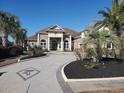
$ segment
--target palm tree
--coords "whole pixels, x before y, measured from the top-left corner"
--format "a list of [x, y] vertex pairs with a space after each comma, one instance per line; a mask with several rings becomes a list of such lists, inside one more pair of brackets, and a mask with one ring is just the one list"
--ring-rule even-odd
[[10, 19], [10, 13], [5, 12], [1, 11], [0, 12], [0, 31], [2, 34], [2, 44], [3, 46], [7, 46], [7, 42], [5, 41], [7, 41], [7, 37], [10, 32], [9, 33], [10, 29], [9, 31], [10, 27], [9, 23]]
[[10, 21], [11, 31], [10, 35], [13, 37], [14, 41], [14, 45], [17, 46], [18, 44], [19, 39], [18, 36], [20, 32], [20, 24], [19, 20], [16, 16], [12, 16]]
[[97, 24], [101, 24], [103, 26], [107, 27], [111, 30], [115, 32], [117, 36], [121, 36], [122, 32], [122, 26], [124, 26], [124, 10], [123, 12], [124, 8], [124, 0], [119, 1], [121, 0], [114, 0], [112, 1], [112, 5], [111, 9], [109, 8], [104, 8], [107, 10], [99, 10], [101, 11], [97, 12], [103, 16], [103, 20], [98, 21], [96, 24], [97, 26]]
[[23, 46], [25, 41], [26, 37], [27, 30], [22, 28], [21, 29], [19, 18], [16, 16], [12, 16], [11, 19], [11, 33], [10, 33], [14, 40], [14, 44], [15, 46], [19, 45]]
[[[119, 46], [120, 45], [120, 41], [118, 37], [116, 34], [110, 31], [109, 33], [106, 34], [105, 37], [106, 40], [105, 40], [105, 44], [106, 46], [105, 45], [103, 51], [105, 51], [105, 55], [106, 55], [106, 57], [108, 57], [108, 55], [111, 55], [112, 57], [117, 58], [116, 50], [120, 48]], [[109, 49], [109, 48], [111, 48]], [[109, 45], [109, 46], [108, 46]], [[106, 50], [106, 51], [105, 50]], [[108, 52], [109, 52], [109, 53]]]
[[11, 15], [11, 14], [6, 12], [0, 11], [0, 31], [3, 35], [2, 38], [2, 42], [3, 46], [4, 46], [8, 45], [5, 43], [7, 43], [7, 39], [8, 35], [11, 35], [14, 40], [14, 45], [20, 45], [18, 44], [23, 45], [24, 42], [26, 37], [26, 31], [27, 33], [26, 29], [21, 28], [19, 18], [17, 16], [13, 15]]
[[84, 47], [87, 53], [88, 54], [92, 57], [96, 59], [97, 62], [100, 62], [103, 56], [103, 53], [107, 54], [106, 53], [104, 49], [106, 48], [107, 49], [106, 45], [108, 41], [111, 41], [113, 48], [112, 49], [114, 50], [116, 46], [117, 48], [118, 43], [118, 39], [116, 35], [111, 32], [103, 31], [97, 31], [96, 29], [92, 29], [92, 32], [88, 34], [88, 35], [83, 43], [84, 45]]
[[21, 28], [18, 34], [19, 41], [19, 45], [24, 46], [25, 46], [25, 41], [27, 37], [26, 34], [27, 34], [27, 30], [22, 28]]
[[[103, 42], [103, 38], [102, 40], [101, 38], [102, 34], [101, 36], [101, 32], [100, 34], [99, 31], [97, 31], [93, 30], [92, 32], [88, 34], [89, 35], [85, 38], [85, 42], [83, 42], [84, 47], [83, 45], [84, 49], [85, 47], [85, 52], [87, 52], [87, 56], [95, 57], [97, 60], [95, 61], [99, 62], [100, 61], [102, 57], [102, 53], [101, 44]], [[102, 41], [101, 43], [101, 39]], [[90, 51], [90, 52], [89, 53], [89, 51]], [[92, 52], [92, 53], [91, 54], [91, 52]]]

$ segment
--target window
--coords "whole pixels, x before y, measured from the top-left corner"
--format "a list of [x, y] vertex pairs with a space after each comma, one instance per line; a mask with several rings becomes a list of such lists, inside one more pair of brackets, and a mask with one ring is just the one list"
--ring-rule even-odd
[[112, 42], [107, 42], [106, 47], [107, 48], [112, 49]]
[[84, 44], [80, 44], [80, 49], [83, 45]]
[[67, 40], [65, 40], [64, 43], [64, 47], [65, 49], [69, 48], [69, 44]]
[[46, 48], [46, 40], [42, 39], [44, 40], [41, 40], [41, 44], [42, 48]]
[[32, 44], [33, 45], [34, 45], [33, 41]]

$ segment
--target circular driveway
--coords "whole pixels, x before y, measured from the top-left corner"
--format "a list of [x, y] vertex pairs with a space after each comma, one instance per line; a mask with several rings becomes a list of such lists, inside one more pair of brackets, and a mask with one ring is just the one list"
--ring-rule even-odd
[[58, 82], [56, 77], [56, 73], [57, 71], [62, 65], [75, 60], [76, 59], [74, 53], [72, 52], [50, 52], [49, 51], [48, 56], [44, 57], [40, 57], [23, 61], [19, 63], [10, 65], [8, 66], [2, 67], [0, 68], [0, 72], [7, 72], [0, 76], [0, 93], [63, 93], [63, 91]]

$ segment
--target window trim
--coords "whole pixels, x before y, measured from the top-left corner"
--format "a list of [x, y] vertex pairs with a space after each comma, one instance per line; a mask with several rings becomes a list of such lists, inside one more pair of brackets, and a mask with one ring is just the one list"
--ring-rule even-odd
[[[112, 47], [112, 42], [111, 41], [107, 41], [105, 45], [106, 48], [108, 49], [112, 49], [113, 45]], [[108, 44], [110, 44], [110, 47], [108, 47]]]
[[46, 40], [45, 39], [41, 39], [40, 42], [40, 44], [44, 50], [46, 47]]
[[70, 41], [66, 40], [64, 42], [64, 47], [65, 49], [69, 49], [69, 42]]

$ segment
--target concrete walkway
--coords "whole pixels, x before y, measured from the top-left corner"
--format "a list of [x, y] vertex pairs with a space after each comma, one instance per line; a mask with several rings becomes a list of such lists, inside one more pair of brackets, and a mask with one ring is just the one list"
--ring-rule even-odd
[[[98, 81], [100, 80], [96, 81], [80, 81], [68, 82], [69, 85], [73, 92], [76, 93], [89, 91], [98, 91], [102, 90], [100, 91], [105, 90], [120, 89], [124, 89], [124, 79], [120, 79], [122, 80], [102, 80]], [[99, 92], [95, 92], [97, 93]], [[101, 93], [103, 93], [102, 91]], [[124, 93], [123, 91], [122, 93]]]
[[62, 89], [59, 84], [56, 77], [56, 73], [57, 69], [63, 65], [64, 64], [72, 61], [76, 59], [73, 53], [71, 52], [50, 52], [48, 56], [44, 57], [40, 57], [32, 59], [27, 60], [23, 62], [18, 63], [3, 67], [0, 68], [0, 72], [7, 72], [0, 76], [0, 93], [63, 93]]

